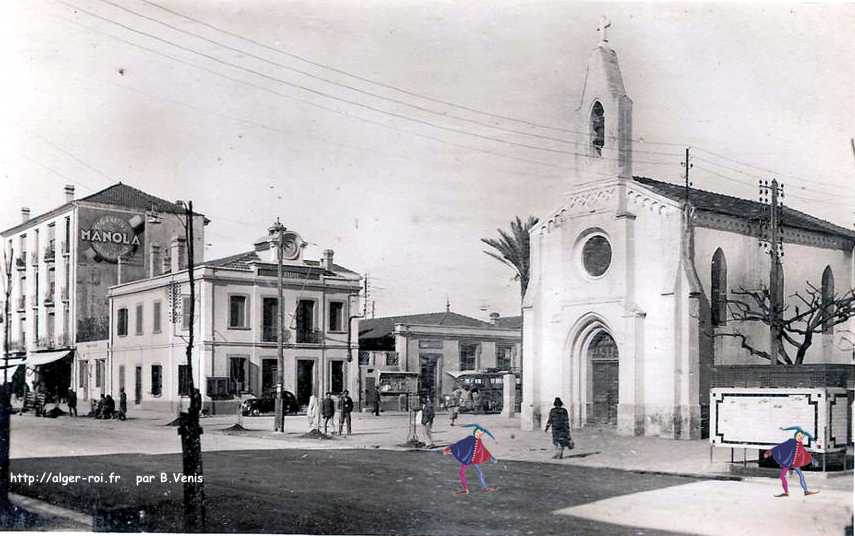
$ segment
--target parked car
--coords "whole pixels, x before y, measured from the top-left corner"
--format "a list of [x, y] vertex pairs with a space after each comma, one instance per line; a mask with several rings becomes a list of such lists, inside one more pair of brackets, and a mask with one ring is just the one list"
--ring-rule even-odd
[[[271, 413], [275, 411], [276, 393], [272, 391], [264, 394], [260, 397], [245, 399], [241, 404], [241, 413], [245, 416], [256, 416], [265, 413]], [[288, 391], [283, 391], [284, 414], [295, 414], [299, 412], [300, 407], [294, 394]]]

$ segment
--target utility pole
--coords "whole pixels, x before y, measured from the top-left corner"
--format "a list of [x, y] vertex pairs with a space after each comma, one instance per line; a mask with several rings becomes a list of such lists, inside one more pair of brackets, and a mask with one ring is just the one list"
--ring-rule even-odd
[[369, 276], [366, 271], [364, 281], [364, 293], [363, 308], [362, 317], [367, 317], [367, 307], [369, 292]]
[[371, 318], [374, 319], [375, 317], [375, 307], [376, 303], [373, 299], [372, 301], [372, 307]]
[[783, 184], [779, 184], [774, 178], [771, 182], [764, 180], [760, 181], [761, 200], [768, 200], [770, 209], [768, 236], [768, 246], [770, 257], [769, 307], [770, 343], [769, 349], [770, 357], [770, 366], [774, 367], [778, 366], [778, 356], [780, 352], [782, 323], [781, 318], [783, 310], [783, 283], [781, 275], [781, 258], [783, 254], [783, 228], [782, 223], [783, 195]]
[[192, 364], [192, 352], [194, 344], [195, 306], [195, 272], [193, 209], [192, 200], [185, 205], [185, 225], [188, 278], [190, 288], [189, 311], [188, 340], [186, 348], [186, 355], [188, 375], [188, 387], [191, 400], [188, 412], [180, 414], [179, 431], [182, 441], [183, 474], [189, 479], [184, 484], [184, 519], [186, 532], [204, 532], [205, 522], [205, 505], [200, 435], [204, 432], [198, 422], [202, 404], [200, 391], [195, 387]]
[[284, 379], [284, 350], [283, 346], [284, 316], [283, 277], [282, 271], [283, 269], [283, 259], [284, 237], [285, 228], [278, 219], [269, 230], [271, 238], [276, 239], [278, 271], [277, 269], [278, 283], [278, 304], [277, 308], [278, 318], [277, 340], [278, 352], [277, 381], [276, 390], [275, 409], [274, 432], [284, 433], [284, 403], [283, 399]]
[[681, 164], [685, 169], [684, 180], [685, 178], [684, 187], [684, 202], [688, 205], [689, 200], [690, 188], [692, 184], [690, 181], [689, 172], [693, 165], [690, 160], [690, 149], [688, 146], [685, 151], [685, 161]]
[[4, 256], [4, 311], [3, 315], [4, 333], [4, 383], [0, 391], [0, 513], [8, 515], [12, 509], [9, 501], [10, 481], [10, 457], [11, 399], [12, 386], [8, 377], [10, 342], [10, 305], [12, 276], [13, 250], [10, 246], [9, 250]]

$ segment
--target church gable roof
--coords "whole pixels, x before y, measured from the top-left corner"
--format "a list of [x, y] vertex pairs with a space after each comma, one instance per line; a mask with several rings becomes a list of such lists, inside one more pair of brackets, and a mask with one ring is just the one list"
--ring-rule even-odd
[[[759, 202], [690, 187], [689, 192], [691, 203], [696, 209], [736, 217], [747, 221], [768, 219], [768, 205]], [[855, 240], [855, 232], [794, 209], [784, 206], [783, 219], [786, 226], [815, 232], [843, 237], [850, 240]], [[681, 201], [685, 199], [685, 186], [665, 182], [645, 177], [634, 177], [634, 181], [647, 187], [656, 193], [676, 201]]]

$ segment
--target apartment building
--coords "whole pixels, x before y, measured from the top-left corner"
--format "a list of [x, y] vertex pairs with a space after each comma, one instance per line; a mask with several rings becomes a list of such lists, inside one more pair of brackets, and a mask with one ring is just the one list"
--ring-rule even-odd
[[[4, 354], [12, 358], [12, 364], [24, 364], [33, 373], [25, 375], [29, 384], [53, 395], [62, 395], [71, 387], [85, 400], [106, 392], [108, 369], [109, 312], [107, 296], [108, 289], [119, 282], [147, 278], [182, 268], [186, 263], [186, 245], [184, 240], [185, 210], [182, 206], [151, 195], [120, 182], [84, 198], [76, 199], [74, 186], [64, 186], [64, 204], [33, 218], [28, 208], [22, 208], [20, 224], [0, 232], [0, 243], [11, 266], [4, 263], [2, 285], [4, 299], [8, 286], [10, 343]], [[202, 260], [205, 218], [199, 213], [195, 217], [197, 259]], [[150, 225], [155, 219], [160, 225]]]
[[[205, 407], [214, 414], [235, 413], [242, 397], [267, 395], [276, 388], [278, 371], [278, 285], [277, 244], [269, 235], [257, 240], [250, 251], [202, 263], [194, 268], [195, 282], [194, 343], [192, 354], [192, 384], [201, 391]], [[284, 232], [283, 264], [284, 350], [284, 388], [293, 393], [304, 406], [313, 392], [357, 392], [357, 331], [347, 332], [361, 286], [361, 275], [334, 263], [332, 250], [325, 250], [322, 260], [304, 259], [305, 242], [293, 231]], [[109, 296], [111, 323], [110, 343], [111, 353], [110, 390], [114, 396], [124, 387], [131, 407], [170, 411], [176, 410], [190, 391], [190, 371], [186, 356], [190, 322], [189, 278], [187, 269], [112, 287]]]

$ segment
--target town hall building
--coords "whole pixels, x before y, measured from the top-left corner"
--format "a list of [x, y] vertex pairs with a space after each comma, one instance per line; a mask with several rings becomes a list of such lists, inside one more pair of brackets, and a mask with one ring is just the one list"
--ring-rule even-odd
[[[758, 224], [769, 216], [769, 205], [633, 175], [633, 103], [625, 88], [617, 58], [604, 36], [591, 55], [577, 113], [577, 129], [590, 134], [579, 143], [574, 185], [559, 207], [543, 216], [531, 231], [531, 276], [523, 307], [524, 320], [522, 428], [542, 428], [555, 397], [561, 397], [570, 414], [572, 426], [614, 425], [618, 433], [693, 440], [702, 436], [711, 387], [721, 370], [739, 365], [750, 371], [771, 363], [747, 351], [741, 341], [755, 348], [769, 348], [769, 328], [763, 322], [733, 322], [726, 302], [736, 290], [769, 288], [770, 254], [758, 244]], [[791, 307], [797, 306], [795, 293], [815, 286], [825, 299], [852, 288], [854, 232], [786, 207], [783, 211], [784, 301]], [[851, 319], [818, 334], [805, 357], [804, 364], [845, 369], [851, 365], [852, 345], [843, 340], [853, 327]], [[795, 349], [784, 342], [791, 356]]]

